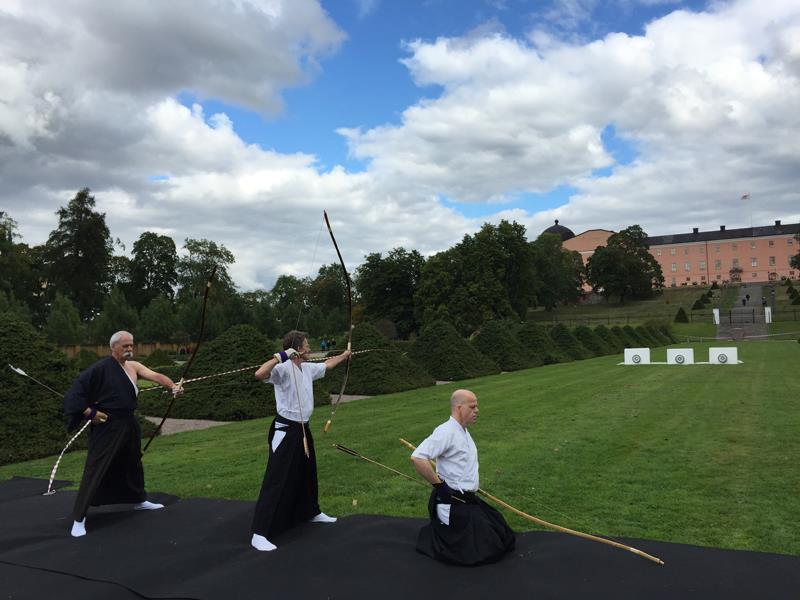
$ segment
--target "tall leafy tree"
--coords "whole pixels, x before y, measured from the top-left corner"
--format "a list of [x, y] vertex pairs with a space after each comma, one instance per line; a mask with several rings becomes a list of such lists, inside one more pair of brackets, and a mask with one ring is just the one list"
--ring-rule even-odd
[[274, 339], [279, 337], [283, 333], [280, 329], [280, 325], [276, 317], [276, 312], [272, 304], [272, 298], [269, 292], [262, 290], [255, 290], [257, 291], [246, 292], [241, 295], [242, 300], [247, 309], [249, 316], [249, 324], [258, 329], [260, 333], [270, 339]]
[[206, 282], [213, 268], [217, 267], [214, 283], [214, 287], [218, 292], [222, 290], [235, 292], [235, 286], [228, 272], [228, 266], [235, 262], [235, 257], [225, 246], [206, 239], [199, 239], [186, 238], [183, 248], [188, 254], [179, 259], [177, 266], [178, 300], [182, 302], [188, 299], [203, 295]]
[[463, 334], [471, 334], [485, 322], [498, 318], [521, 319], [534, 302], [536, 289], [534, 256], [530, 245], [525, 238], [525, 228], [519, 224], [503, 221], [496, 226], [487, 223], [473, 236], [466, 235], [456, 246], [429, 259], [422, 269], [419, 285], [414, 297], [417, 318], [424, 324], [436, 319], [444, 319], [451, 323]]
[[74, 304], [65, 296], [57, 292], [50, 311], [44, 330], [49, 341], [60, 345], [79, 344], [83, 342], [86, 334], [86, 329]]
[[[41, 293], [41, 279], [39, 275], [39, 265], [35, 261], [36, 254], [26, 244], [15, 242], [20, 237], [17, 231], [17, 224], [5, 211], [0, 211], [0, 291], [6, 294], [8, 302], [16, 306], [18, 302], [24, 309], [20, 315], [25, 314], [25, 321], [30, 322], [32, 317], [31, 310], [38, 315], [40, 305], [44, 303], [39, 300]], [[40, 323], [40, 318], [35, 320]]]
[[364, 316], [374, 320], [387, 319], [393, 323], [399, 336], [405, 338], [418, 329], [414, 308], [414, 294], [417, 288], [425, 260], [416, 249], [409, 252], [403, 248], [395, 248], [389, 252], [385, 258], [379, 253], [373, 253], [366, 256], [364, 263], [356, 269], [356, 285], [364, 312]]
[[647, 235], [639, 225], [633, 225], [609, 237], [606, 246], [597, 248], [587, 264], [587, 281], [592, 285], [594, 290], [607, 298], [616, 297], [622, 304], [627, 299], [641, 299], [651, 297], [654, 292], [663, 289], [664, 279], [659, 263], [648, 251]]
[[154, 299], [160, 295], [173, 301], [175, 294], [174, 289], [178, 281], [177, 271], [178, 257], [175, 243], [169, 236], [161, 235], [151, 232], [143, 232], [133, 246], [133, 254], [130, 265], [130, 278], [129, 295], [132, 304], [140, 309], [146, 306]]
[[150, 301], [146, 307], [141, 310], [141, 315], [139, 328], [136, 334], [142, 341], [149, 342], [167, 342], [173, 339], [176, 333], [176, 321], [175, 312], [171, 300], [163, 295], [158, 295]]
[[110, 233], [105, 221], [105, 214], [94, 211], [95, 199], [90, 193], [89, 188], [83, 188], [66, 206], [59, 209], [56, 213], [59, 219], [58, 227], [50, 233], [45, 249], [45, 257], [49, 287], [54, 291], [59, 291], [68, 297], [75, 303], [83, 319], [87, 319], [95, 315], [102, 303], [105, 285], [109, 278], [109, 264], [113, 248]]
[[547, 233], [542, 233], [532, 244], [536, 277], [536, 303], [551, 311], [560, 303], [566, 303], [576, 301], [581, 293], [584, 272], [582, 260], [579, 253], [562, 248], [562, 241], [559, 235]]
[[136, 337], [139, 320], [137, 312], [127, 301], [121, 288], [115, 287], [104, 301], [102, 310], [97, 318], [92, 322], [91, 327], [92, 338], [95, 343], [106, 343], [115, 332], [121, 330], [126, 330], [130, 332]]

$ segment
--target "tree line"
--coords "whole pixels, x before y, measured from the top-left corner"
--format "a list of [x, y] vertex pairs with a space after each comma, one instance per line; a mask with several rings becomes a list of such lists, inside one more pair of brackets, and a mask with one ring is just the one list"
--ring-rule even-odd
[[[51, 341], [59, 344], [104, 343], [116, 329], [133, 330], [138, 340], [189, 343], [197, 330], [205, 282], [214, 265], [218, 266], [206, 321], [207, 336], [213, 338], [236, 325], [252, 325], [271, 339], [296, 326], [322, 336], [347, 330], [346, 283], [339, 264], [322, 265], [315, 277], [279, 276], [271, 290], [239, 291], [227, 271], [236, 258], [226, 247], [211, 240], [185, 238], [180, 256], [173, 238], [150, 231], [142, 233], [134, 243], [129, 257], [120, 239], [114, 239], [88, 188], [84, 188], [56, 212], [58, 223], [44, 244], [32, 247], [21, 241], [14, 219], [0, 210], [0, 310], [41, 329]], [[609, 237], [607, 246], [598, 248], [585, 269], [579, 253], [564, 249], [559, 235], [544, 233], [528, 242], [524, 225], [503, 220], [497, 226], [488, 223], [450, 248], [425, 259], [416, 249], [395, 248], [387, 253], [368, 253], [352, 275], [355, 321], [371, 320], [389, 337], [405, 339], [416, 335], [424, 325], [440, 319], [450, 323], [463, 335], [469, 335], [491, 320], [504, 319], [524, 321], [529, 310], [540, 307], [550, 311], [561, 305], [579, 301], [586, 281], [597, 292], [617, 301], [647, 297], [664, 287], [659, 264], [647, 251], [646, 234], [637, 224]]]

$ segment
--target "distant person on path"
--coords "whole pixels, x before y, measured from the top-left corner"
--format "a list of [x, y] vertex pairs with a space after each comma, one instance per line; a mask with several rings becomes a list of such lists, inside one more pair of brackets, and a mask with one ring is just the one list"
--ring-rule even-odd
[[[460, 389], [451, 394], [451, 418], [436, 428], [432, 434], [422, 442], [412, 454], [411, 459], [418, 473], [434, 486], [427, 505], [431, 522], [420, 530], [417, 543], [417, 551], [443, 562], [464, 565], [474, 565], [496, 561], [515, 548], [515, 536], [499, 512], [481, 500], [476, 494], [479, 484], [479, 470], [477, 449], [467, 428], [476, 422], [479, 411], [475, 394], [468, 390]], [[436, 472], [431, 465], [430, 460], [436, 460]]]
[[134, 413], [137, 406], [138, 387], [137, 380], [141, 378], [155, 382], [174, 393], [180, 392], [170, 378], [155, 372], [133, 359], [133, 337], [128, 331], [119, 331], [110, 338], [111, 355], [98, 361], [81, 373], [64, 396], [64, 412], [70, 418], [69, 429], [75, 429], [82, 421], [90, 420], [89, 446], [82, 478], [73, 509], [74, 521], [71, 534], [75, 538], [86, 535], [85, 520], [89, 507], [107, 504], [133, 503], [136, 510], [150, 510], [163, 508], [162, 504], [152, 503], [146, 500], [141, 453], [141, 430]]
[[277, 413], [268, 431], [268, 460], [251, 527], [252, 532], [251, 545], [259, 551], [273, 551], [278, 547], [270, 540], [296, 524], [304, 522], [333, 523], [336, 519], [321, 512], [318, 500], [317, 470], [313, 439], [308, 423], [314, 408], [313, 381], [324, 377], [327, 372], [348, 358], [350, 350], [328, 359], [323, 363], [305, 362], [311, 350], [305, 332], [289, 331], [283, 339], [283, 349], [261, 365], [255, 373], [256, 379], [274, 385]]

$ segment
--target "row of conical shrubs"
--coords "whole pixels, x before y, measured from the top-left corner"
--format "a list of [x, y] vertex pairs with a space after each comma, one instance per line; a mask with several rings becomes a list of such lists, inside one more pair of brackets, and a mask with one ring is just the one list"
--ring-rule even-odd
[[[363, 351], [352, 357], [345, 394], [379, 395], [434, 385], [436, 380], [459, 380], [621, 352], [624, 347], [657, 346], [673, 342], [667, 326], [579, 327], [572, 330], [561, 324], [548, 328], [535, 322], [521, 323], [499, 320], [487, 323], [470, 339], [465, 339], [446, 321], [437, 321], [426, 326], [414, 342], [392, 343], [369, 323], [359, 324], [353, 331], [352, 348]], [[251, 419], [275, 414], [275, 400], [272, 386], [261, 383], [253, 377], [255, 370], [277, 350], [279, 342], [269, 339], [249, 325], [238, 325], [202, 345], [186, 376], [191, 379], [236, 370], [241, 372], [189, 383], [173, 408], [171, 417], [230, 421]], [[0, 373], [0, 397], [6, 417], [0, 421], [0, 434], [4, 441], [0, 464], [57, 453], [65, 440], [60, 398], [6, 369]], [[78, 371], [75, 363], [70, 361], [30, 325], [3, 318], [0, 322], [0, 362], [24, 366], [32, 375], [42, 377], [59, 391], [65, 390]], [[344, 363], [314, 383], [315, 405], [328, 405], [331, 395], [340, 393], [347, 368]], [[139, 414], [162, 416], [170, 397], [158, 391], [142, 391], [139, 396]], [[185, 365], [155, 367], [177, 382], [186, 370]]]

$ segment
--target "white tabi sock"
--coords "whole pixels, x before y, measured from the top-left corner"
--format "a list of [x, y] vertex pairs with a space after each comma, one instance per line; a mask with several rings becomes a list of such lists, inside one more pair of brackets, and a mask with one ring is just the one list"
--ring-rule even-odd
[[337, 521], [337, 518], [329, 516], [322, 512], [311, 519], [310, 522], [315, 523], [333, 523]]
[[85, 516], [84, 519], [80, 521], [74, 521], [71, 531], [71, 537], [81, 537], [86, 535], [85, 520]]
[[277, 549], [277, 546], [272, 543], [263, 536], [257, 534], [253, 534], [251, 541], [251, 546], [260, 551], [271, 551]]
[[145, 502], [138, 503], [134, 505], [134, 510], [155, 510], [159, 509], [164, 508], [163, 504], [148, 502], [150, 501], [143, 501]]

